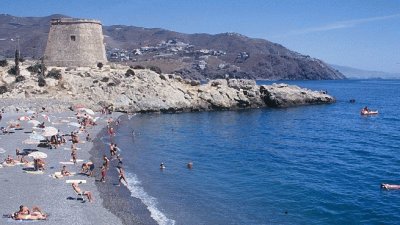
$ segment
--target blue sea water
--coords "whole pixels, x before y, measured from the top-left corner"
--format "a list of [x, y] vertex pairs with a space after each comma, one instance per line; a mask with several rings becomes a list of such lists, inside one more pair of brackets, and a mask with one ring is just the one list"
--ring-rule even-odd
[[[398, 224], [400, 220], [400, 191], [382, 191], [379, 183], [400, 183], [400, 118], [399, 114], [400, 96], [400, 80], [345, 80], [340, 81], [306, 81], [289, 83], [316, 90], [326, 90], [338, 100], [336, 104], [298, 107], [283, 109], [262, 109], [235, 111], [137, 115], [128, 120], [125, 116], [115, 139], [121, 149], [132, 195], [141, 199], [148, 207], [158, 224], [209, 224], [213, 225], [236, 224]], [[375, 116], [360, 116], [360, 109], [365, 106], [380, 112]], [[193, 169], [189, 170], [186, 165], [189, 161], [193, 162]], [[164, 170], [158, 169], [161, 161], [167, 166]], [[356, 103], [349, 103], [349, 99], [355, 99]]]

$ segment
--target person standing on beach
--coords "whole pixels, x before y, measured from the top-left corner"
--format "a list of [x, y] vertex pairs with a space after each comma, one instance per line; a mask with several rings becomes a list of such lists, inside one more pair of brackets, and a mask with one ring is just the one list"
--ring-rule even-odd
[[100, 182], [105, 182], [105, 180], [107, 172], [107, 169], [104, 164], [101, 168], [101, 177]]
[[127, 186], [128, 184], [128, 182], [126, 180], [124, 171], [122, 167], [123, 166], [120, 166], [118, 167], [119, 171], [119, 184], [116, 186], [120, 186], [122, 182], [122, 179], [126, 184]]
[[73, 163], [76, 165], [77, 163], [77, 154], [76, 149], [72, 149], [71, 155]]
[[110, 150], [109, 148], [110, 152], [110, 156], [112, 157], [115, 156], [114, 148], [114, 144], [112, 141], [110, 144]]
[[118, 149], [117, 144], [114, 144], [113, 146], [112, 153], [113, 151], [113, 156], [116, 156], [118, 151]]
[[107, 170], [109, 167], [109, 162], [110, 160], [105, 156], [107, 155], [103, 155], [103, 164]]

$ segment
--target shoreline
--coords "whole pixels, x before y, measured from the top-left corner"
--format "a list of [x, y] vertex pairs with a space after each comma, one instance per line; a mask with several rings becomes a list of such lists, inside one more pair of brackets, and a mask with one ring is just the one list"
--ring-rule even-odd
[[[151, 217], [150, 212], [145, 204], [139, 199], [131, 196], [131, 192], [126, 186], [122, 185], [119, 187], [115, 185], [118, 184], [117, 160], [110, 160], [110, 167], [107, 173], [106, 183], [100, 182], [96, 180], [95, 184], [102, 200], [103, 207], [112, 213], [120, 219], [121, 219], [122, 223], [126, 225], [136, 224], [157, 225], [157, 222]], [[95, 174], [99, 174], [99, 167], [103, 162], [102, 158], [103, 154], [109, 156], [108, 145], [104, 144], [102, 139], [106, 137], [109, 141], [106, 125], [97, 134], [97, 136], [93, 140], [93, 146], [89, 153], [91, 155], [90, 159], [95, 165]], [[124, 115], [121, 113], [118, 118]], [[112, 116], [114, 120], [117, 117]], [[115, 130], [118, 134], [118, 129]]]

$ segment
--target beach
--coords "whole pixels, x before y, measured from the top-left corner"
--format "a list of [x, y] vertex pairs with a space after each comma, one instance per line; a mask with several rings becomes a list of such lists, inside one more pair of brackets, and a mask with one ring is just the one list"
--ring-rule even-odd
[[[2, 186], [0, 196], [0, 211], [3, 215], [0, 224], [16, 223], [16, 221], [6, 216], [18, 211], [20, 204], [28, 207], [39, 206], [49, 217], [42, 223], [51, 224], [133, 224], [152, 224], [150, 216], [141, 216], [149, 220], [144, 220], [132, 214], [132, 204], [129, 192], [126, 187], [115, 186], [115, 180], [118, 184], [118, 175], [115, 167], [110, 166], [107, 183], [98, 182], [99, 178], [100, 157], [106, 150], [99, 137], [105, 134], [106, 118], [115, 118], [121, 114], [116, 114], [104, 116], [97, 114], [100, 118], [96, 121], [97, 125], [86, 129], [94, 141], [85, 142], [86, 132], [79, 133], [80, 142], [77, 146], [78, 163], [75, 165], [70, 163], [71, 155], [71, 144], [70, 137], [66, 136], [66, 143], [54, 149], [44, 148], [22, 143], [27, 139], [33, 130], [40, 133], [40, 129], [35, 129], [26, 121], [19, 121], [23, 130], [9, 130], [12, 132], [0, 136], [0, 158], [2, 162], [9, 155], [16, 159], [16, 148], [22, 150], [34, 149], [47, 154], [44, 174], [26, 173], [23, 165], [8, 166], [4, 165], [0, 169], [0, 181]], [[52, 113], [46, 112], [40, 112], [36, 119], [40, 121], [44, 121], [41, 115], [46, 114], [51, 122], [45, 121], [46, 126], [54, 126], [64, 134], [68, 134], [79, 129], [75, 126], [68, 125], [72, 122], [77, 122], [74, 111]], [[91, 191], [94, 201], [90, 202], [85, 198], [85, 203], [77, 199], [77, 195], [65, 180], [87, 180], [78, 186], [84, 191]], [[3, 114], [0, 126], [6, 127], [9, 121], [15, 121], [22, 116], [26, 116], [27, 112], [9, 110]], [[82, 163], [91, 160], [95, 163], [95, 178], [79, 174]], [[72, 177], [53, 178], [54, 172], [60, 172], [64, 163], [69, 172], [77, 173]], [[145, 207], [141, 207], [138, 199], [136, 212], [146, 215]], [[118, 217], [106, 208], [113, 208]], [[118, 201], [119, 197], [128, 198], [124, 201]], [[25, 157], [29, 162], [34, 160], [30, 157]]]

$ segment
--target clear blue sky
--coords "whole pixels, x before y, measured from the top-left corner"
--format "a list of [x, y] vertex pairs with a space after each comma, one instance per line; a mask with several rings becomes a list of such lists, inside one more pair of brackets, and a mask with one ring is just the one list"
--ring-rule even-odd
[[74, 17], [99, 19], [106, 25], [124, 24], [150, 28], [158, 27], [185, 33], [208, 33], [237, 32], [250, 37], [263, 38], [283, 45], [292, 50], [321, 59], [329, 63], [365, 69], [400, 73], [400, 0], [231, 0], [87, 0], [2, 0], [0, 12], [17, 16], [45, 16], [58, 13]]

